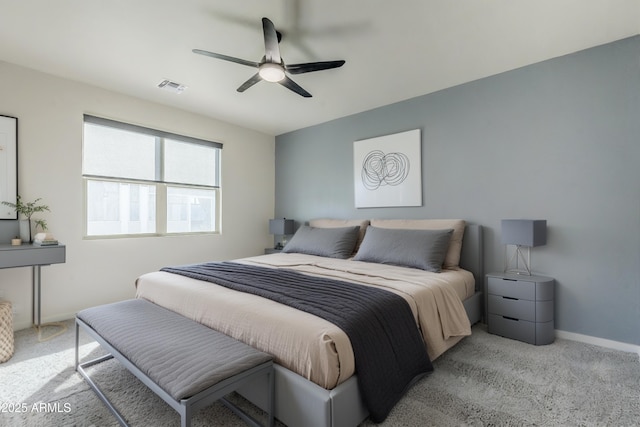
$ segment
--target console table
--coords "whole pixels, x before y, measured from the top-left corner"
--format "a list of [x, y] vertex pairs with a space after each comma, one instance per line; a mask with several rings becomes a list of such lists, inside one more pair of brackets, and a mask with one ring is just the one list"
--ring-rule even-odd
[[39, 246], [30, 244], [25, 244], [17, 246], [6, 244], [0, 244], [0, 268], [5, 268], [26, 267], [31, 266], [33, 270], [32, 279], [32, 322], [39, 330], [41, 323], [41, 267], [52, 264], [65, 263], [66, 257], [66, 249], [64, 245]]

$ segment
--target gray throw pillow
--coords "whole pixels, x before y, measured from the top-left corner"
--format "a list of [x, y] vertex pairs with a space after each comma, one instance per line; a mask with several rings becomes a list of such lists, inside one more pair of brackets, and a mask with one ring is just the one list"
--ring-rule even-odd
[[320, 256], [345, 259], [351, 256], [354, 250], [358, 237], [360, 226], [332, 228], [317, 228], [304, 225], [299, 228], [291, 239], [285, 246], [282, 252], [287, 253], [301, 253]]
[[453, 233], [453, 229], [434, 230], [387, 229], [369, 226], [354, 260], [410, 267], [433, 272], [440, 272]]

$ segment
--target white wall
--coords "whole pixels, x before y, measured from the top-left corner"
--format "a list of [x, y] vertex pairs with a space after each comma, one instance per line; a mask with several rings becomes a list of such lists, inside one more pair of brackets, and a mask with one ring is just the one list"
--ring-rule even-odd
[[[67, 248], [67, 262], [42, 268], [42, 315], [45, 322], [71, 318], [79, 310], [90, 306], [134, 297], [134, 280], [141, 274], [164, 266], [211, 260], [221, 260], [256, 255], [272, 243], [267, 224], [274, 211], [274, 137], [202, 116], [12, 65], [0, 61], [0, 80], [4, 83], [0, 100], [0, 114], [18, 117], [19, 147], [19, 192], [26, 201], [41, 197], [52, 211], [38, 216], [46, 219], [50, 230]], [[95, 115], [223, 143], [222, 160], [222, 234], [209, 235], [92, 240], [83, 240], [83, 190], [81, 157], [83, 112]], [[14, 329], [29, 327], [31, 320], [31, 268], [0, 269], [0, 297], [12, 301], [15, 310]]]

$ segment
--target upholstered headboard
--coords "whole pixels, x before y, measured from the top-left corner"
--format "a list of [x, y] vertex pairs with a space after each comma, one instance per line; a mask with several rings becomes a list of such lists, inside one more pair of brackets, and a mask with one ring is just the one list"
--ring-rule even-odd
[[483, 230], [481, 225], [467, 224], [465, 230], [462, 246], [460, 260], [460, 267], [473, 273], [476, 281], [476, 291], [482, 291], [484, 286], [483, 255]]

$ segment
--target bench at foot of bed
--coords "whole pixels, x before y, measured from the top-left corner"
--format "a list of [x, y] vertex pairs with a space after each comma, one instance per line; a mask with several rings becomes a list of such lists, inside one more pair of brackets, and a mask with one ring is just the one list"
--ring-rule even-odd
[[[123, 417], [89, 376], [85, 368], [115, 358], [148, 387], [180, 414], [182, 427], [189, 427], [192, 415], [199, 409], [220, 400], [250, 425], [259, 426], [258, 422], [223, 397], [259, 376], [267, 375], [270, 389], [268, 416], [268, 426], [274, 426], [274, 380], [272, 356], [255, 349], [230, 337], [161, 307], [142, 299], [136, 299], [90, 308], [79, 312], [76, 317], [75, 367], [123, 426], [128, 425]], [[79, 363], [79, 332], [81, 328], [111, 354], [83, 363]]]

